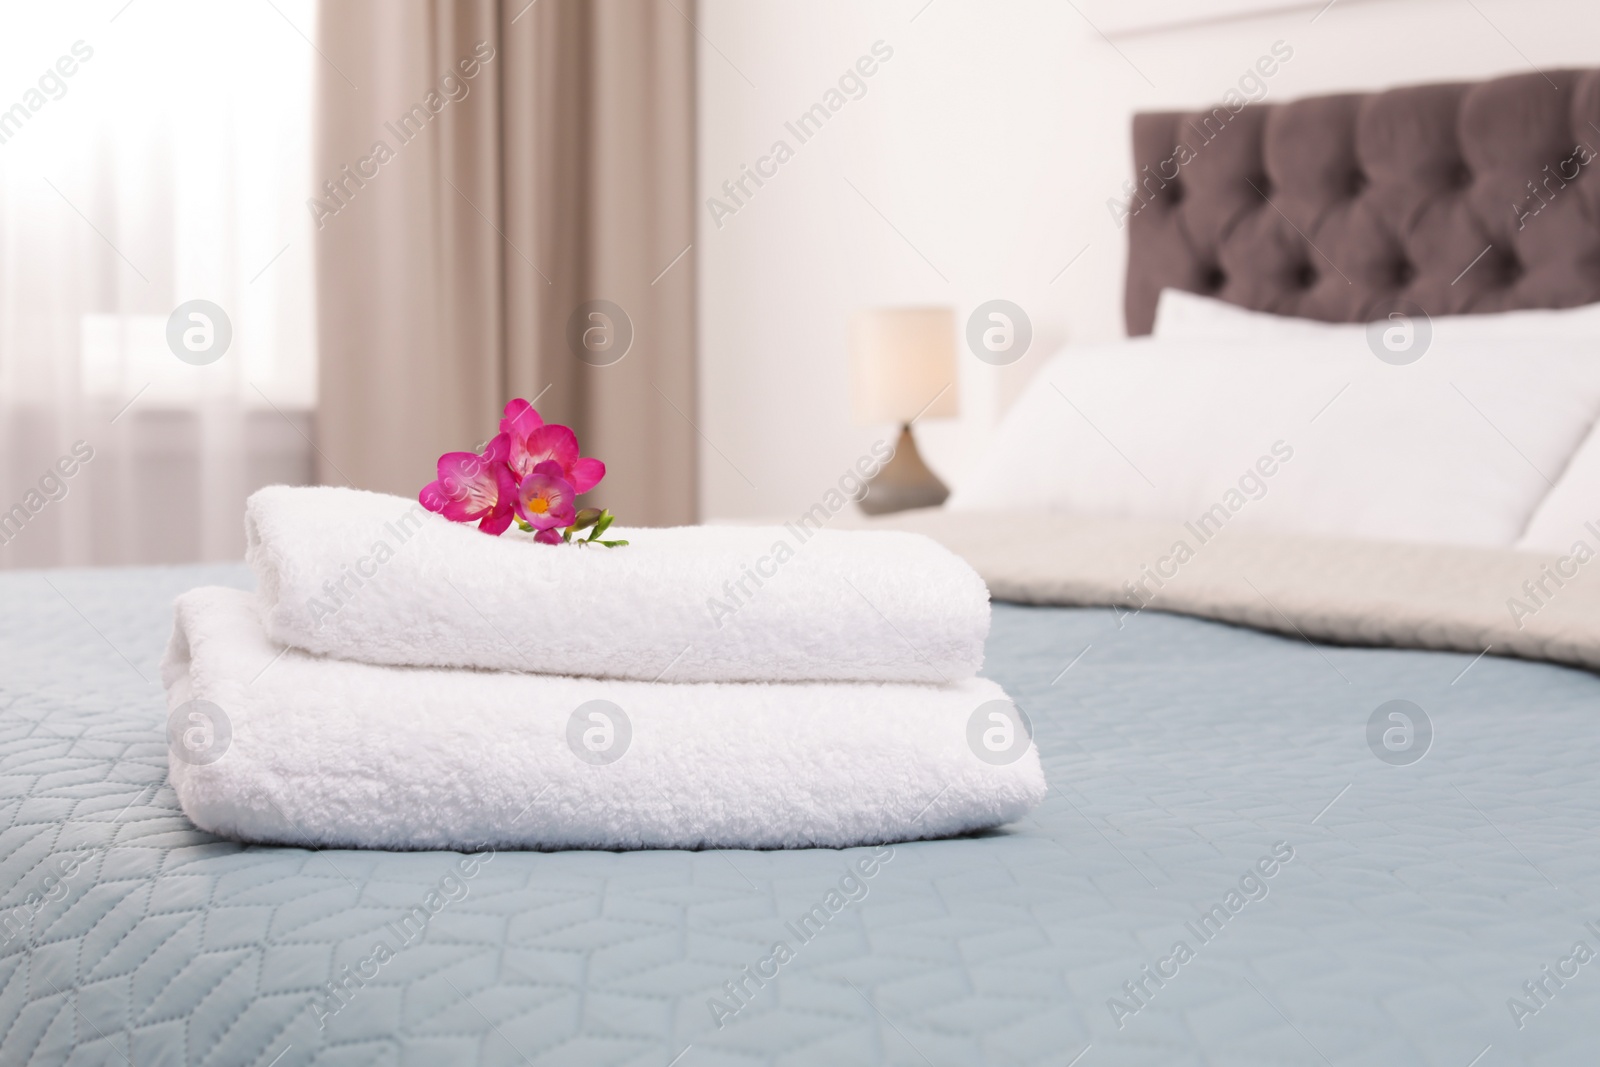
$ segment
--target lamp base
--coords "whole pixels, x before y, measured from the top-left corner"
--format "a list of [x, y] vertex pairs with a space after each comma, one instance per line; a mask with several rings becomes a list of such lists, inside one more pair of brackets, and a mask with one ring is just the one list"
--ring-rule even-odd
[[880, 515], [904, 510], [941, 505], [949, 495], [948, 489], [927, 466], [918, 452], [909, 424], [903, 424], [893, 456], [867, 484], [866, 494], [857, 502], [860, 509], [868, 515]]

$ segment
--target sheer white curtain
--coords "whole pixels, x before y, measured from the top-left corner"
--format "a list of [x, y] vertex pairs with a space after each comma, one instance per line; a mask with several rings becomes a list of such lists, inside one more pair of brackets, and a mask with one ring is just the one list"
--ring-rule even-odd
[[242, 501], [251, 489], [268, 482], [310, 480], [315, 373], [310, 160], [314, 50], [315, 0], [237, 3], [203, 0], [107, 0], [103, 3], [9, 5], [0, 46], [0, 259], [0, 567], [236, 559], [242, 554]]

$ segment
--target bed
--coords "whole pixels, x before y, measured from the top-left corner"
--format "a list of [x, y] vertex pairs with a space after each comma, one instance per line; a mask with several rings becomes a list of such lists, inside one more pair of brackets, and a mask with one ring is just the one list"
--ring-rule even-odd
[[[827, 892], [861, 851], [526, 853], [494, 855], [420, 937], [321, 1027], [312, 1006], [328, 982], [369, 956], [371, 943], [457, 866], [456, 854], [244, 848], [193, 830], [166, 783], [165, 704], [154, 677], [176, 593], [206, 581], [249, 586], [243, 567], [13, 573], [0, 579], [5, 716], [0, 741], [4, 813], [3, 904], [24, 919], [0, 951], [0, 1059], [9, 1064], [483, 1063], [487, 1064], [1014, 1063], [1442, 1064], [1493, 1063], [1592, 1063], [1600, 984], [1581, 972], [1518, 1030], [1505, 1003], [1595, 934], [1600, 792], [1594, 773], [1600, 678], [1571, 668], [1462, 654], [1338, 648], [1153, 611], [1121, 625], [1112, 610], [997, 606], [988, 668], [1031, 714], [1053, 793], [1031, 819], [979, 838], [898, 845], [867, 888], [719, 1029], [707, 1004], [735, 980]], [[1434, 724], [1430, 750], [1410, 766], [1375, 759], [1364, 734], [1372, 711], [1394, 698], [1415, 702]], [[1294, 853], [1208, 945], [1188, 930], [1282, 842]], [[35, 912], [24, 901], [44, 888], [54, 857], [86, 857]], [[1144, 977], [1182, 939], [1196, 952], [1161, 989]], [[1154, 994], [1118, 1025], [1108, 999], [1134, 1007], [1122, 984], [1142, 980]]]
[[[396, 853], [245, 847], [194, 830], [167, 785], [166, 709], [156, 673], [176, 594], [199, 584], [251, 585], [243, 566], [5, 573], [0, 582], [0, 1062], [7, 1064], [631, 1064], [670, 1067], [728, 1064], [1295, 1064], [1474, 1065], [1594, 1063], [1600, 1011], [1600, 890], [1599, 677], [1571, 666], [1462, 651], [1339, 646], [1187, 614], [997, 603], [986, 668], [1028, 712], [1052, 790], [1032, 817], [987, 834], [874, 849], [729, 852]], [[1271, 132], [1316, 113], [1334, 145], [1363, 158], [1361, 115], [1388, 115], [1441, 138], [1510, 107], [1520, 129], [1560, 128], [1596, 105], [1596, 76], [1551, 72], [1557, 92], [1530, 77], [1245, 111], [1239, 157], [1162, 210], [1131, 221], [1129, 330], [1148, 328], [1150, 285], [1208, 288], [1244, 305], [1337, 320], [1361, 320], [1391, 289], [1323, 297], [1315, 278], [1291, 294], [1273, 261], [1229, 251], [1238, 225], [1291, 252], [1299, 230], [1332, 252], [1341, 215], [1298, 196]], [[1584, 302], [1600, 296], [1592, 272], [1564, 290], [1476, 280], [1453, 310]], [[1521, 251], [1536, 268], [1541, 249], [1594, 266], [1595, 228]], [[1174, 115], [1136, 124], [1138, 164], [1166, 157]], [[1274, 207], [1220, 186], [1267, 173]], [[805, 924], [851, 870], [864, 872], [849, 900]], [[1411, 277], [1448, 281], [1453, 245]], [[1357, 205], [1392, 203], [1381, 172]], [[373, 951], [378, 939], [404, 943], [386, 959]]]

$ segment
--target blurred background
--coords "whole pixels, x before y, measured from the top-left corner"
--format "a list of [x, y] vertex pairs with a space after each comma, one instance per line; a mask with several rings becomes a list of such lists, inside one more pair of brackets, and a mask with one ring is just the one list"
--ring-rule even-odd
[[[949, 307], [959, 335], [954, 396], [916, 426], [923, 457], [951, 485], [1031, 373], [1060, 344], [1119, 337], [1132, 113], [1494, 75], [1600, 63], [1600, 9], [1586, 0], [1007, 0], [481, 0], [111, 0], [7, 7], [0, 104], [0, 567], [234, 559], [242, 553], [242, 500], [263, 483], [318, 481], [411, 495], [431, 478], [438, 453], [482, 445], [509, 397], [530, 397], [548, 420], [568, 423], [610, 470], [595, 498], [631, 523], [798, 515], [897, 427], [853, 422], [848, 322], [864, 308]], [[1015, 305], [1032, 335], [1021, 357], [999, 366], [968, 349], [968, 319], [997, 299]]]

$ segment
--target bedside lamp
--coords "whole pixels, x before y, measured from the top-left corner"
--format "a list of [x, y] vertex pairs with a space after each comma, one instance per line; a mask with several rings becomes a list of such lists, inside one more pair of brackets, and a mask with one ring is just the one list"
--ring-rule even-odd
[[868, 483], [868, 490], [858, 504], [869, 515], [942, 504], [949, 492], [919, 456], [909, 424], [919, 416], [952, 417], [957, 414], [955, 326], [954, 309], [943, 307], [869, 309], [852, 315], [849, 330], [854, 420], [859, 424], [900, 423], [901, 429], [893, 456]]

